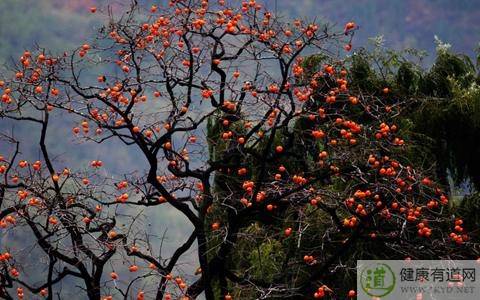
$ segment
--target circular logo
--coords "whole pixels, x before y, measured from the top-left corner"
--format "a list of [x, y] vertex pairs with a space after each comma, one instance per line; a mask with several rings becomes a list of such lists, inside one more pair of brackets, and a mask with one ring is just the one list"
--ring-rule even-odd
[[362, 288], [364, 292], [370, 296], [375, 297], [383, 297], [391, 293], [394, 288], [396, 282], [396, 278], [394, 273], [388, 264], [376, 262], [368, 265], [363, 268], [360, 275], [360, 283]]

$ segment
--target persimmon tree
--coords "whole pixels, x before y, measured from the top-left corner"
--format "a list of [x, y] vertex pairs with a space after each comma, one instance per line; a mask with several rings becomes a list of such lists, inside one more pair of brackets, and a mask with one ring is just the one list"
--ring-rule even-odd
[[[194, 299], [203, 293], [207, 299], [324, 298], [355, 297], [353, 274], [356, 258], [463, 258], [474, 255], [462, 221], [448, 214], [448, 199], [441, 189], [401, 155], [408, 142], [402, 139], [402, 129], [393, 121], [408, 101], [391, 98], [388, 85], [368, 94], [349, 88], [349, 76], [344, 56], [349, 53], [356, 26], [352, 21], [340, 29], [299, 20], [285, 22], [254, 0], [245, 2], [176, 0], [164, 8], [153, 5], [147, 9], [134, 2], [125, 14], [117, 16], [110, 12], [107, 25], [99, 31], [97, 38], [68, 53], [57, 56], [42, 48], [24, 52], [10, 77], [0, 82], [3, 93], [0, 113], [3, 131], [0, 164], [0, 213], [2, 236], [22, 235], [21, 249], [1, 242], [0, 297], [7, 299], [37, 294], [49, 299], [66, 295], [64, 289], [90, 299]], [[117, 141], [108, 151], [120, 152], [122, 147], [139, 161], [132, 169], [114, 177], [108, 170], [113, 168], [94, 156], [88, 168], [60, 159], [60, 148], [83, 143], [93, 149]], [[146, 217], [170, 209], [182, 216], [191, 229], [171, 252], [162, 248], [166, 236], [147, 226]], [[72, 127], [71, 137], [57, 137], [58, 122]], [[14, 131], [27, 123], [31, 138], [17, 138]], [[22, 149], [37, 147], [39, 160], [25, 158]], [[196, 254], [194, 269], [182, 266], [194, 250]]]

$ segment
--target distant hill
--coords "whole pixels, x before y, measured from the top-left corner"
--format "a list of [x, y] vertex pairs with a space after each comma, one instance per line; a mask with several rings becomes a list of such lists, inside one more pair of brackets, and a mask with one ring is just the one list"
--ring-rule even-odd
[[291, 17], [305, 16], [311, 18], [324, 19], [341, 25], [351, 20], [356, 22], [361, 27], [355, 38], [355, 47], [364, 44], [369, 37], [384, 35], [386, 46], [400, 49], [411, 47], [426, 50], [433, 55], [435, 47], [433, 35], [437, 35], [442, 41], [452, 44], [453, 51], [467, 54], [473, 57], [475, 48], [480, 44], [480, 1], [460, 0], [456, 1], [446, 0], [408, 0], [396, 1], [374, 0], [352, 0], [336, 1], [332, 0], [306, 1], [268, 0], [269, 5], [274, 8], [276, 3], [277, 11], [281, 14], [287, 14]]
[[96, 25], [100, 24], [100, 16], [88, 16], [88, 6], [95, 4], [93, 0], [70, 0], [66, 1], [58, 0], [2, 0], [0, 3], [0, 35], [2, 39], [0, 50], [0, 62], [8, 62], [12, 57], [16, 59], [23, 54], [24, 50], [33, 48], [37, 45], [43, 47], [56, 51], [64, 51], [76, 46], [83, 40], [90, 36]]
[[[387, 46], [398, 49], [413, 47], [433, 53], [435, 46], [433, 41], [435, 34], [445, 42], [452, 44], [454, 51], [465, 53], [473, 57], [474, 51], [480, 40], [480, 27], [477, 22], [480, 18], [480, 1], [460, 0], [408, 0], [396, 1], [374, 0], [299, 0], [265, 0], [266, 5], [272, 10], [288, 18], [305, 18], [323, 20], [342, 26], [346, 22], [353, 20], [360, 26], [354, 41], [354, 47], [364, 45], [369, 37], [383, 35]], [[0, 47], [0, 61], [6, 61], [11, 55], [15, 57], [24, 50], [32, 47], [37, 43], [42, 46], [48, 45], [52, 49], [61, 51], [78, 45], [92, 34], [102, 21], [101, 14], [89, 14], [89, 7], [106, 5], [109, 1], [93, 0], [3, 0], [0, 3], [0, 35], [2, 39], [2, 47]], [[138, 0], [145, 5], [157, 4], [164, 5], [168, 2]], [[129, 1], [110, 1], [116, 5], [123, 4], [128, 5]], [[238, 0], [230, 0], [230, 2], [242, 2]]]

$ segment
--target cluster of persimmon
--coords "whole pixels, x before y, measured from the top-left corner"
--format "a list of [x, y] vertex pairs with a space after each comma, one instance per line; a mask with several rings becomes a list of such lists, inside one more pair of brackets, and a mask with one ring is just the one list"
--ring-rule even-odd
[[379, 130], [375, 135], [376, 138], [379, 139], [383, 137], [387, 137], [390, 133], [391, 132], [393, 132], [397, 130], [397, 126], [394, 124], [390, 126], [385, 123], [382, 122], [379, 126]]
[[126, 203], [127, 199], [128, 201], [129, 195], [128, 193], [124, 193], [116, 197], [116, 202]]
[[325, 136], [325, 132], [324, 134], [323, 130], [312, 130], [311, 134], [315, 139], [319, 139], [324, 137]]
[[[314, 297], [315, 299], [324, 298], [326, 294], [324, 293], [327, 292], [332, 292], [332, 290], [325, 285], [324, 285], [320, 287], [319, 287], [315, 293], [314, 292]], [[355, 290], [351, 290], [347, 293], [347, 297], [350, 298], [354, 298], [356, 297], [356, 293]]]
[[245, 181], [242, 185], [242, 189], [244, 189], [247, 193], [247, 194], [251, 195], [253, 192], [253, 188], [255, 183], [252, 181]]
[[12, 266], [11, 259], [13, 258], [11, 254], [9, 252], [5, 252], [0, 254], [0, 262], [3, 266], [6, 269], [10, 269], [10, 274], [14, 277], [18, 277], [20, 274], [18, 270]]
[[255, 199], [256, 202], [262, 202], [265, 198], [267, 194], [267, 192], [265, 191], [259, 191], [256, 196]]
[[[326, 73], [330, 75], [334, 75], [336, 74], [336, 70], [335, 70], [334, 66], [330, 65], [324, 65], [323, 68]], [[323, 74], [322, 72], [320, 75]]]
[[329, 293], [334, 292], [327, 286], [325, 285], [321, 285], [314, 294], [314, 298], [317, 299], [325, 297], [327, 292]]
[[298, 185], [303, 185], [309, 181], [304, 177], [300, 175], [293, 175], [292, 177], [292, 181]]
[[[12, 99], [10, 97], [11, 89], [9, 88], [5, 88], [1, 98], [2, 102], [7, 103], [5, 104], [10, 104], [12, 103]], [[5, 81], [0, 80], [0, 87], [6, 86], [5, 85]]]
[[99, 160], [94, 160], [91, 162], [91, 166], [94, 167], [102, 167], [103, 165], [103, 161]]
[[12, 255], [8, 252], [3, 252], [5, 253], [1, 253], [0, 256], [0, 262], [6, 263], [4, 262], [8, 261], [11, 257], [12, 259]]
[[17, 288], [17, 294], [18, 298], [23, 299], [25, 296], [23, 289], [24, 288], [19, 288], [21, 287]]
[[310, 265], [312, 265], [317, 264], [317, 260], [315, 259], [314, 258], [312, 255], [305, 255], [303, 259], [304, 261]]
[[345, 218], [343, 221], [343, 225], [346, 227], [353, 227], [357, 224], [358, 218], [354, 216], [350, 218]]
[[275, 124], [277, 118], [280, 111], [277, 107], [270, 112], [270, 113], [267, 118], [268, 118], [267, 125], [272, 126]]
[[301, 89], [295, 87], [293, 90], [294, 95], [295, 95], [300, 102], [306, 101], [310, 99], [312, 94], [314, 91], [314, 89], [312, 88], [305, 88], [305, 87]]
[[80, 57], [84, 57], [87, 53], [90, 48], [90, 45], [86, 44], [84, 44], [79, 51], [79, 55]]
[[[374, 168], [378, 168], [378, 174], [383, 175], [388, 177], [392, 177], [396, 175], [398, 170], [404, 167], [400, 163], [395, 160], [391, 159], [389, 156], [385, 156], [377, 158], [374, 154], [370, 154], [368, 159], [368, 163], [372, 165]], [[399, 181], [397, 177], [397, 184], [403, 187], [406, 186], [405, 181], [401, 180]], [[408, 175], [408, 181], [415, 182], [414, 176]], [[412, 169], [408, 166], [406, 166], [407, 171], [410, 171]]]
[[[292, 68], [292, 72], [294, 76], [294, 77], [298, 78], [302, 76], [304, 73], [304, 68], [299, 64], [295, 63]], [[294, 92], [295, 94], [295, 89]]]
[[14, 225], [15, 223], [15, 218], [13, 216], [9, 215], [8, 215], [4, 218], [0, 219], [0, 227], [4, 229], [6, 228], [8, 224], [6, 223], [11, 223], [9, 224]]
[[[186, 45], [182, 39], [186, 32], [196, 29], [199, 30], [209, 23], [213, 27], [224, 27], [227, 33], [234, 34], [238, 28], [242, 33], [256, 36], [260, 42], [266, 43], [271, 37], [276, 37], [277, 33], [269, 27], [269, 19], [273, 16], [269, 11], [265, 12], [262, 24], [266, 27], [264, 32], [238, 23], [243, 18], [242, 15], [248, 12], [251, 7], [255, 11], [262, 10], [262, 6], [254, 1], [248, 2], [242, 2], [241, 13], [236, 13], [231, 9], [225, 9], [218, 12], [216, 18], [207, 14], [207, 5], [201, 5], [195, 12], [197, 19], [191, 20], [191, 24], [186, 24], [180, 29], [172, 26], [172, 20], [164, 16], [159, 17], [153, 24], [144, 23], [141, 28], [145, 33], [145, 39], [136, 43], [139, 48], [145, 48], [145, 45], [154, 42], [160, 42], [166, 48], [171, 46], [175, 35], [179, 37], [177, 48], [182, 48]], [[318, 29], [318, 25], [310, 24], [303, 27], [300, 21], [296, 20], [293, 24], [297, 27], [301, 27], [301, 33], [307, 38], [312, 38]], [[194, 15], [192, 13], [193, 7], [184, 7], [183, 9], [177, 8], [175, 12], [175, 16], [180, 16], [185, 14], [187, 18]], [[116, 31], [112, 31], [110, 35], [115, 41], [122, 44], [126, 42], [126, 39], [121, 37]], [[157, 53], [157, 59], [162, 58], [165, 54], [164, 50], [158, 52], [153, 48], [148, 50], [153, 54]], [[292, 52], [287, 42], [281, 48], [281, 52], [288, 53]], [[304, 43], [301, 38], [293, 43], [298, 47], [303, 47]], [[192, 64], [192, 58], [184, 59], [184, 65], [188, 67]], [[285, 37], [290, 37], [293, 33], [287, 28], [283, 33]], [[199, 52], [199, 48], [193, 45], [190, 50], [195, 54]], [[271, 47], [274, 49], [279, 49], [280, 45], [272, 42]], [[157, 10], [156, 6], [152, 6], [151, 10], [154, 14]], [[170, 4], [174, 7], [178, 2], [173, 0]], [[222, 7], [226, 2], [221, 0], [218, 4]], [[295, 73], [299, 74], [300, 70], [297, 65]], [[128, 71], [128, 66], [123, 66], [124, 71]], [[209, 94], [201, 94], [206, 98]], [[128, 57], [129, 54], [121, 52]], [[354, 29], [347, 26], [349, 30]], [[216, 63], [214, 63], [218, 65], [220, 61]]]
[[432, 233], [431, 229], [426, 226], [426, 222], [421, 222], [417, 224], [418, 230], [418, 234], [422, 236], [429, 237]]
[[[323, 65], [323, 71], [315, 73], [311, 80], [310, 85], [312, 89], [316, 89], [318, 86], [318, 78], [327, 75], [331, 77], [336, 79], [337, 86], [333, 87], [325, 96], [325, 103], [330, 104], [335, 103], [337, 99], [337, 95], [343, 96], [348, 90], [348, 82], [345, 78], [348, 74], [346, 70], [342, 70], [339, 72], [340, 76], [336, 77], [337, 72], [334, 66], [330, 65]], [[358, 98], [349, 95], [348, 99], [351, 104], [358, 104]]]
[[356, 123], [353, 121], [347, 120], [343, 120], [342, 118], [338, 118], [334, 121], [336, 125], [341, 125], [345, 128], [340, 129], [339, 132], [342, 138], [344, 139], [348, 139], [349, 145], [353, 145], [357, 144], [357, 139], [353, 138], [354, 134], [361, 132], [361, 126]]
[[[32, 59], [32, 55], [30, 51], [25, 51], [23, 55], [19, 58], [21, 69], [15, 75], [16, 82], [12, 82], [8, 84], [4, 81], [0, 81], [0, 87], [5, 87], [1, 98], [3, 103], [9, 105], [13, 103], [13, 94], [14, 90], [12, 90], [14, 83], [27, 82], [35, 94], [41, 94], [45, 91], [42, 85], [42, 80], [41, 76], [44, 68], [53, 66], [59, 63], [57, 58], [48, 57], [41, 53], [37, 57], [36, 59]], [[57, 88], [52, 88], [50, 92], [54, 96], [58, 96], [60, 92]], [[53, 106], [47, 103], [44, 107], [48, 110], [52, 110]]]
[[[366, 216], [367, 214], [366, 210], [365, 209], [363, 204], [358, 204], [355, 210], [356, 213], [362, 216]], [[349, 204], [351, 203], [349, 202], [348, 202]], [[349, 199], [351, 199], [350, 197]]]
[[314, 197], [316, 198], [311, 199], [310, 202], [311, 205], [316, 206], [320, 202], [322, 201], [322, 197], [318, 195], [316, 196]]
[[29, 193], [27, 192], [29, 191], [23, 190], [18, 190], [17, 193], [18, 197], [19, 195], [20, 200], [26, 199]]
[[[379, 125], [379, 129], [380, 128], [376, 134], [375, 132], [375, 138], [378, 139], [389, 137], [391, 136], [391, 132], [393, 132], [397, 130], [397, 126], [394, 124], [391, 126], [386, 125], [388, 124], [382, 123]], [[398, 137], [393, 137], [393, 143], [398, 146], [401, 146], [405, 144], [404, 140]]]
[[463, 226], [462, 228], [463, 223], [464, 223], [462, 219], [456, 219], [455, 222], [454, 227], [454, 231], [450, 233], [450, 238], [454, 241], [459, 244], [461, 244], [469, 240], [469, 239], [468, 235], [463, 233], [464, 231]]
[[226, 132], [222, 133], [221, 138], [225, 140], [232, 138], [234, 135], [235, 134], [231, 131]]

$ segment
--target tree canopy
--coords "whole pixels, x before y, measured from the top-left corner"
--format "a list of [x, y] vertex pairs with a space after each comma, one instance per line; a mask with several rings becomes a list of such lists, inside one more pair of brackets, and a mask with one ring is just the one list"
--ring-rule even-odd
[[[451, 119], [443, 111], [478, 112], [478, 92], [476, 68], [466, 58], [447, 51], [439, 52], [437, 63], [426, 73], [396, 52], [352, 51], [357, 24], [348, 21], [342, 28], [300, 20], [284, 21], [255, 1], [199, 1], [174, 0], [165, 7], [142, 7], [134, 1], [124, 14], [110, 13], [95, 39], [59, 56], [42, 47], [26, 51], [0, 82], [2, 93], [0, 120], [2, 124], [0, 156], [0, 221], [2, 241], [0, 252], [0, 297], [10, 299], [38, 294], [45, 298], [112, 299], [194, 299], [203, 294], [206, 299], [268, 299], [355, 298], [355, 265], [357, 259], [476, 259], [478, 238], [471, 224], [477, 222], [475, 213], [465, 220], [455, 213], [463, 211], [452, 204], [440, 173], [430, 167], [438, 158], [429, 145], [416, 152], [426, 137], [439, 142], [448, 134], [448, 126], [438, 133], [422, 119], [437, 125]], [[66, 149], [84, 146], [91, 159], [89, 165], [72, 165]], [[108, 165], [99, 156], [123, 150], [135, 159], [132, 166], [120, 161]], [[173, 235], [163, 226], [173, 220], [188, 225], [189, 231]], [[479, 122], [474, 114], [470, 123], [456, 123], [474, 136]], [[69, 137], [51, 141], [52, 132], [64, 130], [59, 125], [69, 124]], [[38, 159], [26, 158], [23, 150], [36, 147]], [[431, 101], [435, 101], [438, 114], [423, 115]], [[119, 177], [111, 171], [126, 169]], [[26, 137], [16, 133], [29, 131]]]

